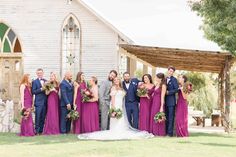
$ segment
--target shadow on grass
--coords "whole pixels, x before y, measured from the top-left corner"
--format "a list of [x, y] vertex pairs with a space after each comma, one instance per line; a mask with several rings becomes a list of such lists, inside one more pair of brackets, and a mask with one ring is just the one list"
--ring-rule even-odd
[[222, 147], [236, 147], [236, 144], [227, 144], [223, 143], [225, 144], [213, 143], [198, 143], [200, 144], [208, 146]]
[[190, 137], [205, 137], [203, 136], [208, 137], [216, 137], [231, 138], [236, 138], [235, 136], [228, 134], [220, 134], [206, 133], [190, 133]]
[[26, 137], [22, 137], [15, 135], [17, 134], [7, 133], [1, 133], [0, 136], [0, 145], [7, 145], [22, 144], [39, 145], [50, 144], [69, 143], [78, 142], [77, 136], [72, 134], [66, 135], [62, 135], [46, 136], [42, 136]]

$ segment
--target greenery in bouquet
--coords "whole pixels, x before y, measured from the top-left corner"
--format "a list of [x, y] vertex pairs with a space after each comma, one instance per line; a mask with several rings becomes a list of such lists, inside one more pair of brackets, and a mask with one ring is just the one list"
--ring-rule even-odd
[[158, 112], [154, 117], [155, 122], [158, 123], [162, 122], [166, 120], [166, 116], [164, 112]]
[[148, 94], [148, 90], [145, 86], [143, 82], [142, 82], [140, 83], [139, 83], [137, 91], [137, 96], [142, 97], [142, 96], [146, 96]]
[[82, 102], [87, 102], [91, 99], [93, 98], [93, 94], [91, 90], [88, 88], [86, 89], [85, 89], [81, 91], [82, 95]]
[[46, 95], [50, 95], [49, 94], [55, 87], [53, 82], [46, 82], [43, 86], [43, 90], [44, 90]]
[[78, 111], [74, 110], [69, 110], [71, 111], [67, 114], [67, 118], [73, 121], [77, 120], [79, 117], [80, 116]]
[[30, 108], [26, 108], [28, 109], [24, 108], [20, 111], [20, 115], [25, 119], [27, 119], [30, 115], [32, 111], [32, 109]]
[[115, 108], [111, 108], [109, 111], [109, 114], [111, 118], [121, 119], [120, 118], [122, 117], [123, 113], [121, 109], [120, 108], [116, 109]]

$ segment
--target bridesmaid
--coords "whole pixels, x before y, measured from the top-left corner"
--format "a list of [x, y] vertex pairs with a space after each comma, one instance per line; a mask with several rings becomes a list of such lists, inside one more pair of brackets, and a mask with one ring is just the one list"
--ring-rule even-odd
[[83, 72], [78, 72], [76, 78], [75, 82], [74, 83], [74, 109], [78, 111], [80, 115], [80, 118], [78, 120], [74, 121], [73, 126], [73, 132], [76, 134], [80, 134], [82, 130], [81, 124], [82, 120], [82, 99], [81, 90], [85, 89], [86, 88], [86, 84], [84, 74]]
[[[21, 99], [22, 109], [27, 109], [31, 110], [32, 108], [32, 103], [33, 99], [31, 91], [31, 84], [30, 75], [28, 74], [24, 74], [22, 79], [20, 83], [20, 93]], [[35, 135], [33, 121], [31, 111], [29, 115], [26, 119], [26, 117], [22, 117], [21, 124], [21, 131], [19, 135], [20, 136], [33, 136]]]
[[187, 137], [189, 136], [188, 127], [188, 112], [187, 97], [188, 93], [186, 93], [183, 89], [184, 85], [187, 81], [187, 77], [184, 75], [180, 75], [179, 78], [180, 89], [178, 93], [178, 99], [176, 107], [176, 133], [177, 137]]
[[166, 91], [165, 77], [163, 73], [158, 73], [156, 76], [156, 86], [152, 95], [153, 100], [152, 101], [151, 111], [150, 122], [150, 133], [152, 133], [157, 136], [164, 136], [166, 135], [165, 126], [165, 121], [159, 122], [155, 122], [154, 117], [158, 112], [164, 112], [164, 102]]
[[154, 90], [154, 86], [152, 80], [152, 78], [150, 74], [144, 74], [142, 78], [142, 82], [144, 82], [144, 87], [148, 89], [148, 94], [145, 96], [140, 97], [140, 103], [139, 120], [139, 130], [150, 131], [150, 117], [151, 103], [152, 101], [151, 96]]
[[56, 74], [52, 72], [50, 74], [50, 82], [54, 84], [54, 89], [49, 93], [47, 101], [47, 112], [44, 129], [43, 134], [46, 135], [55, 135], [60, 134], [59, 119], [59, 94], [58, 96], [59, 88], [59, 84], [57, 80]]
[[83, 103], [82, 112], [82, 132], [84, 133], [98, 131], [99, 129], [99, 116], [98, 99], [98, 93], [97, 78], [93, 76], [92, 76], [90, 81], [89, 82], [91, 86], [91, 91], [93, 95], [93, 98], [88, 101], [90, 102], [87, 102]]

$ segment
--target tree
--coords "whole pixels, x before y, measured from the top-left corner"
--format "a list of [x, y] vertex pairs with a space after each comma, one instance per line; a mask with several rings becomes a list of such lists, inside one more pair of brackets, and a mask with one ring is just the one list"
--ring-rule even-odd
[[188, 103], [189, 105], [194, 107], [195, 109], [203, 111], [207, 116], [208, 117], [210, 117], [211, 114], [213, 109], [217, 109], [218, 107], [217, 103], [218, 97], [217, 88], [217, 84], [215, 83], [215, 79], [213, 75], [209, 74], [205, 74], [196, 72], [188, 72], [185, 74], [188, 78], [188, 81], [192, 83], [193, 85], [193, 92], [189, 95], [188, 99]]
[[137, 70], [133, 73], [135, 73], [135, 77], [138, 77], [136, 78], [141, 79], [143, 75], [143, 70], [141, 69], [135, 69]]
[[192, 10], [197, 12], [197, 14], [203, 18], [203, 25], [200, 27], [204, 32], [206, 38], [218, 44], [223, 50], [227, 50], [228, 51], [234, 55], [236, 55], [236, 0], [197, 0], [199, 1], [194, 0], [190, 0], [190, 6]]

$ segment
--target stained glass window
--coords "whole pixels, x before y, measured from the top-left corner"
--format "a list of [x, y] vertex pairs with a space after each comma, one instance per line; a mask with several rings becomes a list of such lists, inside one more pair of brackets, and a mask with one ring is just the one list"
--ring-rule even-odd
[[21, 46], [19, 40], [14, 31], [5, 24], [4, 23], [0, 23], [0, 53], [21, 53], [22, 51]]
[[63, 39], [62, 42], [62, 72], [64, 72], [68, 70], [74, 72], [72, 73], [76, 73], [79, 71], [79, 67], [80, 49], [80, 28], [78, 20], [72, 15], [71, 15], [67, 17], [64, 23], [62, 34]]

